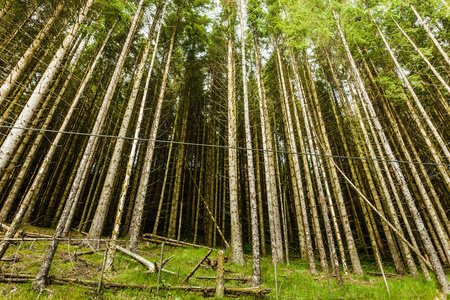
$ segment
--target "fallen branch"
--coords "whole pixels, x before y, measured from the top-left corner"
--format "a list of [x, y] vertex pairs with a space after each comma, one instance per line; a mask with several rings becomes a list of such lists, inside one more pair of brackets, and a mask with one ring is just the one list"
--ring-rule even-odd
[[98, 250], [93, 250], [81, 252], [76, 252], [72, 255], [75, 257], [86, 255], [93, 254], [99, 252], [105, 251], [105, 249], [96, 249]]
[[168, 262], [169, 261], [176, 255], [173, 255], [163, 260], [163, 262], [161, 264], [161, 268], [165, 268], [164, 267]]
[[5, 262], [12, 262], [17, 263], [15, 262], [20, 262], [20, 258], [3, 258], [1, 259], [0, 260], [0, 261]]
[[[366, 272], [367, 275], [374, 276], [379, 276], [379, 277], [383, 276], [383, 274], [382, 273], [370, 272]], [[384, 274], [387, 277], [393, 278], [394, 277], [399, 277], [399, 275], [398, 274], [386, 273]]]
[[144, 240], [153, 240], [157, 242], [159, 241], [160, 242], [164, 241], [166, 244], [171, 245], [178, 246], [182, 245], [189, 246], [197, 248], [201, 248], [217, 250], [218, 249], [211, 248], [206, 246], [195, 244], [190, 243], [182, 241], [177, 241], [177, 240], [148, 233], [144, 233], [146, 234], [143, 234]]
[[213, 250], [211, 248], [208, 252], [199, 262], [194, 268], [187, 276], [187, 277], [181, 282], [186, 283], [189, 279], [196, 271], [205, 260], [206, 260]]
[[[53, 236], [44, 234], [37, 233], [31, 232], [27, 232], [24, 230], [19, 230], [15, 235], [15, 237], [34, 237], [49, 238], [53, 238]], [[9, 226], [4, 223], [0, 223], [0, 227], [5, 230], [9, 230]]]
[[176, 244], [175, 242], [171, 242], [163, 240], [159, 240], [159, 239], [143, 237], [142, 239], [147, 242], [150, 242], [160, 244], [164, 242], [167, 245], [175, 247], [186, 247], [186, 245], [180, 244]]
[[[103, 285], [104, 288], [110, 288], [121, 289], [130, 288], [144, 290], [157, 290], [158, 288], [161, 290], [181, 290], [189, 292], [202, 292], [204, 296], [208, 296], [210, 297], [214, 296], [216, 288], [214, 287], [188, 286], [170, 286], [144, 285], [122, 284], [118, 283], [104, 282]], [[263, 296], [268, 294], [272, 291], [269, 289], [260, 289], [256, 287], [244, 288], [231, 288], [225, 287], [225, 296]], [[61, 283], [68, 283], [81, 285], [90, 288], [97, 286], [98, 282], [89, 280], [74, 279], [51, 275], [47, 278], [50, 282]], [[34, 280], [35, 275], [25, 274], [5, 274], [0, 276], [0, 282], [4, 282], [25, 283]]]
[[116, 249], [130, 256], [148, 268], [150, 273], [154, 273], [156, 270], [155, 265], [151, 262], [139, 255], [129, 250], [119, 246], [116, 246]]
[[[155, 264], [151, 262], [139, 255], [125, 248], [118, 246], [116, 246], [116, 249], [130, 256], [148, 268], [148, 272], [150, 273], [154, 273], [156, 272], [156, 268]], [[172, 274], [176, 274], [175, 272], [164, 269], [162, 269], [162, 271]]]
[[[250, 281], [250, 278], [224, 278], [225, 281], [235, 281], [246, 282]], [[200, 276], [196, 276], [195, 279], [206, 280], [215, 280], [218, 278], [216, 277]]]
[[[161, 265], [161, 271], [163, 271], [167, 273], [173, 274], [177, 274], [175, 272], [164, 269], [164, 267], [170, 259], [171, 259], [176, 255], [173, 255], [169, 257], [165, 259], [164, 259]], [[159, 267], [160, 268], [156, 262], [154, 263], [155, 265], [156, 271], [159, 271]]]

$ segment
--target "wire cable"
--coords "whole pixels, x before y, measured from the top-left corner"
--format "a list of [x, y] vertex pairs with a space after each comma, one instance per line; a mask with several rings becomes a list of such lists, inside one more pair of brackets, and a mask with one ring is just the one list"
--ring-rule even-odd
[[100, 138], [110, 138], [115, 139], [134, 140], [148, 142], [163, 143], [168, 144], [183, 145], [199, 147], [205, 147], [225, 149], [248, 150], [260, 152], [267, 152], [287, 154], [292, 154], [306, 156], [314, 156], [328, 158], [334, 158], [354, 160], [360, 160], [396, 163], [435, 166], [441, 166], [450, 167], [450, 164], [441, 164], [426, 162], [405, 161], [399, 160], [392, 160], [375, 158], [355, 157], [336, 155], [329, 155], [323, 154], [295, 152], [280, 150], [270, 150], [241, 147], [234, 147], [219, 145], [195, 143], [171, 141], [154, 139], [149, 139], [129, 137], [123, 137], [111, 135], [93, 134], [68, 131], [62, 131], [45, 129], [21, 127], [6, 125], [0, 125], [0, 128], [15, 129], [20, 130], [41, 132], [54, 133], [68, 134], [91, 137], [92, 136]]

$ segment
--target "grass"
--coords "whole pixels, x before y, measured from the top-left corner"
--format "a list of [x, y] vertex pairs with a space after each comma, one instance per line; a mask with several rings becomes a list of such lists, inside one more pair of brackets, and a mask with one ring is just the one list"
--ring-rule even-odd
[[[277, 267], [278, 279], [279, 299], [439, 299], [443, 299], [437, 290], [436, 283], [427, 281], [422, 277], [416, 278], [402, 276], [387, 278], [391, 296], [387, 294], [382, 277], [345, 275], [343, 287], [338, 287], [335, 280], [331, 278], [332, 295], [330, 295], [326, 275], [310, 276], [307, 261], [291, 259], [290, 265], [282, 265]], [[52, 284], [40, 295], [32, 290], [32, 282], [23, 284], [0, 283], [0, 298], [9, 299], [169, 299], [202, 299], [201, 294], [162, 290], [158, 292], [148, 290], [126, 289], [121, 290], [103, 289], [100, 295], [91, 289], [73, 284]], [[81, 256], [79, 260], [70, 259], [69, 253], [86, 251], [90, 248], [81, 248], [61, 243], [51, 269], [51, 274], [67, 277], [99, 281], [104, 252]], [[36, 274], [49, 242], [22, 242], [10, 247], [4, 258], [20, 257], [20, 262], [0, 262], [1, 273], [23, 273]], [[170, 286], [183, 285], [182, 280], [206, 253], [208, 249], [178, 248], [165, 246], [164, 257], [175, 255], [165, 268], [178, 273], [175, 275], [162, 272], [162, 285]], [[157, 285], [157, 274], [149, 274], [142, 265], [136, 262], [132, 258], [117, 252], [113, 272], [105, 275], [104, 280], [116, 283], [147, 285]], [[261, 288], [273, 289], [269, 295], [272, 299], [276, 297], [274, 271], [270, 257], [262, 257], [261, 261], [262, 277], [263, 281]], [[193, 277], [189, 280], [189, 284], [195, 286], [215, 286], [215, 280], [196, 280], [195, 276], [215, 277], [215, 270], [199, 268]], [[160, 245], [141, 243], [139, 254], [153, 262], [159, 262]], [[251, 258], [248, 257], [246, 266], [240, 266], [229, 263], [225, 267], [232, 272], [225, 277], [251, 276]], [[363, 259], [363, 269], [367, 271], [375, 271], [373, 262]], [[248, 287], [248, 284], [231, 281], [226, 283], [225, 287]], [[385, 272], [393, 272], [392, 267], [387, 264]], [[214, 258], [217, 252], [213, 252], [209, 257]]]

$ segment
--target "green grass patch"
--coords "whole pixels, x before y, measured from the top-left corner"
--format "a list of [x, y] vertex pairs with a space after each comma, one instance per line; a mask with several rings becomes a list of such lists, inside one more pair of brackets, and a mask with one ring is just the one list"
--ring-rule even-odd
[[[387, 293], [382, 277], [366, 275], [361, 276], [349, 275], [343, 276], [344, 284], [340, 288], [331, 277], [331, 293], [330, 295], [326, 273], [315, 276], [309, 274], [307, 261], [291, 259], [290, 264], [277, 266], [277, 276], [278, 295], [280, 299], [442, 299], [434, 281], [426, 281], [424, 277], [414, 278], [406, 276], [398, 276], [387, 279], [392, 296]], [[105, 289], [99, 294], [93, 289], [74, 284], [51, 284], [40, 295], [32, 290], [31, 281], [23, 284], [0, 283], [0, 298], [9, 299], [163, 299], [202, 299], [201, 293], [191, 293], [180, 291], [137, 289]], [[73, 245], [69, 246], [64, 241], [59, 247], [51, 269], [51, 274], [71, 278], [99, 281], [104, 252], [100, 252], [81, 256], [77, 259], [72, 256], [75, 251], [79, 253], [90, 249]], [[8, 249], [5, 258], [19, 258], [19, 262], [0, 262], [1, 273], [36, 275], [49, 242], [19, 242]], [[176, 274], [162, 273], [162, 286], [176, 286], [187, 285], [181, 282], [209, 250], [201, 248], [179, 248], [165, 245], [164, 257], [174, 256], [165, 267]], [[127, 255], [117, 252], [112, 272], [104, 276], [105, 282], [139, 285], [157, 285], [157, 274], [149, 274], [145, 267]], [[271, 289], [270, 297], [275, 299], [275, 271], [270, 257], [261, 257], [262, 282], [261, 288]], [[247, 264], [243, 266], [227, 263], [225, 267], [228, 271], [224, 277], [235, 278], [250, 277], [252, 268], [251, 256], [247, 256]], [[189, 281], [191, 286], [215, 286], [215, 280], [196, 279], [195, 276], [215, 277], [216, 273], [213, 269], [205, 269], [201, 267]], [[160, 262], [160, 245], [141, 243], [138, 254], [153, 262]], [[363, 270], [377, 273], [374, 262], [363, 259]], [[249, 287], [249, 284], [236, 281], [228, 281], [225, 287]], [[385, 272], [393, 273], [393, 268], [387, 263]], [[210, 256], [211, 261], [218, 254], [214, 250]], [[227, 251], [224, 256], [230, 256]], [[252, 299], [247, 297], [242, 299]]]

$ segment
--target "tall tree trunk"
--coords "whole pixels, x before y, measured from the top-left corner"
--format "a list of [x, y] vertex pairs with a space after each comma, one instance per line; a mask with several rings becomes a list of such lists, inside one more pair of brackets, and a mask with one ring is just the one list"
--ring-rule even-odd
[[[404, 176], [393, 152], [390, 146], [387, 138], [379, 121], [366, 90], [344, 35], [339, 23], [337, 14], [333, 10], [333, 17], [336, 23], [338, 30], [338, 32], [343, 44], [358, 86], [363, 96], [363, 99], [367, 107], [371, 117], [374, 121], [375, 128], [379, 135], [388, 158], [392, 161], [392, 165], [394, 172], [413, 218], [425, 248], [428, 255], [436, 277], [439, 289], [445, 294], [450, 294], [450, 285], [438, 257], [422, 219], [412, 197], [412, 195], [408, 188], [406, 180]], [[330, 7], [332, 5], [329, 0]]]
[[[387, 207], [388, 214], [392, 216], [393, 207], [392, 200], [385, 179], [382, 175], [381, 168], [378, 161], [374, 159], [373, 164], [375, 171], [375, 175], [371, 178], [370, 171], [367, 163], [363, 162], [364, 167], [370, 184], [371, 184], [376, 207], [385, 218], [382, 202], [383, 201]], [[358, 104], [353, 94], [352, 95], [352, 103], [350, 104], [354, 109], [356, 116], [363, 134], [364, 140], [368, 155], [373, 159], [377, 158], [369, 136], [369, 131], [368, 131]], [[388, 244], [393, 260], [396, 271], [400, 274], [405, 274], [405, 270], [400, 258], [393, 236], [387, 224], [383, 222], [382, 226], [385, 233]], [[373, 179], [377, 180], [381, 187], [381, 192], [384, 198], [378, 196], [375, 190]], [[367, 114], [365, 106], [362, 105], [366, 114]], [[361, 94], [359, 89], [357, 87], [357, 93]], [[374, 137], [378, 132], [373, 132]], [[350, 93], [353, 93], [352, 89]]]
[[[372, 246], [374, 252], [378, 252], [377, 240], [374, 229], [372, 228], [370, 216], [363, 199], [358, 195], [366, 224]], [[346, 156], [351, 156], [347, 143], [347, 139], [345, 137], [340, 119], [338, 115], [336, 105], [333, 99], [331, 102], [334, 114], [335, 114], [338, 127], [340, 135], [343, 137], [343, 143]], [[339, 86], [339, 83], [334, 72], [333, 66], [329, 57], [328, 52], [325, 52], [327, 60], [329, 64], [333, 79], [338, 89], [339, 97], [344, 101], [345, 94], [344, 96]], [[359, 179], [354, 163], [351, 159], [349, 162], [352, 176], [356, 179]], [[358, 184], [359, 180], [356, 181]], [[360, 184], [358, 188], [361, 186]]]
[[[175, 180], [174, 184], [170, 215], [169, 218], [169, 224], [167, 236], [174, 239], [176, 238], [176, 229], [180, 201], [179, 200], [182, 193], [183, 169], [184, 164], [185, 160], [185, 144], [178, 145], [175, 170]], [[182, 106], [181, 111], [183, 111], [182, 120], [179, 136], [179, 142], [185, 142], [186, 136], [186, 131], [188, 116], [188, 111], [189, 107], [187, 101], [190, 97], [190, 90], [183, 104], [179, 104]]]
[[[444, 141], [422, 105], [410, 82], [403, 71], [384, 35], [373, 18], [372, 16], [372, 20], [376, 26], [381, 37], [387, 49], [396, 66], [397, 70], [401, 76], [405, 84], [412, 96], [416, 105], [421, 113], [423, 118], [429, 127], [445, 155], [449, 163], [450, 161], [450, 152], [447, 147], [447, 145]], [[438, 168], [449, 190], [450, 190], [450, 177], [448, 173], [447, 169], [442, 166], [442, 162], [439, 155], [432, 145], [431, 141], [430, 141], [428, 136], [418, 121], [417, 124], [420, 127], [420, 131], [424, 137], [437, 164], [441, 164]], [[411, 106], [409, 106], [411, 110], [415, 109]], [[447, 247], [449, 250], [450, 252], [450, 247]]]
[[59, 15], [62, 10], [66, 5], [65, 1], [61, 1], [56, 8], [52, 15], [48, 20], [45, 25], [35, 38], [32, 43], [16, 65], [11, 71], [9, 75], [5, 79], [0, 89], [0, 106], [8, 95], [11, 90], [15, 85], [16, 82], [23, 73], [29, 64], [32, 60], [36, 52], [40, 47], [42, 43], [47, 36], [52, 26], [57, 19]]
[[168, 76], [177, 30], [178, 25], [181, 20], [181, 15], [178, 13], [176, 24], [173, 28], [168, 54], [165, 66], [163, 78], [161, 84], [159, 96], [157, 102], [150, 134], [147, 149], [145, 156], [145, 161], [140, 179], [139, 189], [136, 198], [129, 232], [130, 236], [130, 240], [129, 249], [137, 249], [138, 242], [143, 218], [145, 201], [153, 156], [161, 113], [162, 105], [164, 99]]
[[29, 11], [27, 16], [18, 27], [17, 25], [13, 33], [9, 35], [8, 40], [5, 41], [1, 43], [0, 48], [0, 55], [1, 55], [3, 51], [7, 49], [12, 40], [16, 37], [18, 33], [22, 31], [24, 26], [28, 23], [31, 18], [36, 12], [38, 9], [38, 5], [36, 4], [33, 9]]
[[[404, 154], [407, 161], [413, 161], [413, 160], [405, 143], [399, 129], [399, 124], [401, 127], [401, 119], [397, 116], [397, 123], [395, 122], [393, 117], [390, 111], [385, 102], [386, 101], [381, 100], [382, 106], [390, 124], [392, 127], [398, 142]], [[430, 210], [429, 206], [430, 200], [428, 195], [416, 168], [415, 164], [407, 164], [410, 168], [421, 195], [425, 202], [429, 210]], [[403, 208], [403, 205], [400, 201], [400, 199], [396, 198], [397, 204], [405, 224], [406, 228], [411, 240], [412, 245], [417, 248], [417, 244], [410, 225]], [[372, 83], [376, 87], [376, 91], [380, 99], [384, 99], [374, 79], [365, 59], [364, 58], [363, 63], [367, 73]], [[426, 277], [429, 277], [427, 268], [424, 263], [420, 260], [421, 267]], [[415, 153], [415, 146], [411, 143], [410, 149]], [[409, 139], [409, 136], [406, 131], [403, 130], [405, 136]], [[434, 220], [435, 215], [431, 215], [434, 222]], [[428, 178], [426, 171], [424, 175]], [[423, 164], [419, 166], [423, 168]], [[418, 157], [415, 157], [417, 162]], [[433, 187], [431, 184], [430, 186], [432, 189]], [[362, 54], [361, 50], [358, 51]], [[435, 211], [432, 208], [431, 211]], [[440, 199], [435, 199], [438, 201]]]
[[153, 19], [152, 25], [148, 36], [148, 40], [145, 47], [134, 83], [129, 101], [124, 115], [119, 133], [119, 137], [116, 141], [113, 153], [101, 194], [100, 198], [88, 235], [89, 238], [100, 239], [105, 223], [107, 217], [115, 181], [121, 160], [125, 139], [132, 117], [136, 101], [147, 62], [148, 57], [152, 43], [153, 36], [157, 21], [162, 7], [159, 6]]
[[[35, 140], [32, 144], [31, 148], [27, 150], [27, 155], [22, 164], [21, 170], [17, 177], [12, 190], [9, 193], [6, 203], [12, 203], [15, 199], [21, 187], [29, 168], [33, 162], [33, 160], [43, 138], [45, 137], [44, 132], [39, 132]], [[66, 90], [81, 57], [82, 56], [87, 45], [88, 37], [84, 45], [72, 66], [72, 68], [67, 77], [53, 104], [52, 108], [48, 112], [42, 107], [35, 118], [37, 124], [41, 118], [43, 113], [45, 112], [47, 116], [41, 127], [42, 130], [47, 130], [58, 106]], [[27, 202], [27, 213], [24, 218], [24, 222], [28, 224], [30, 214], [37, 200], [37, 197], [33, 197], [31, 202]], [[61, 73], [54, 85], [54, 90], [58, 85], [60, 80], [64, 72]], [[8, 214], [8, 210], [0, 215], [0, 222], [2, 217]], [[69, 64], [73, 57], [69, 57], [67, 60], [67, 64]], [[45, 101], [46, 102], [48, 101], [53, 97], [49, 95]], [[26, 138], [21, 142], [26, 144]]]
[[228, 90], [227, 94], [228, 116], [228, 146], [230, 147], [228, 150], [229, 172], [230, 209], [231, 225], [231, 252], [233, 262], [241, 265], [245, 263], [243, 250], [242, 231], [239, 214], [238, 181], [238, 159], [236, 147], [237, 147], [237, 118], [236, 103], [234, 89], [234, 80], [233, 45], [233, 40], [231, 18], [231, 8], [229, 8], [228, 15], [228, 39], [227, 74]]
[[[120, 229], [122, 222], [122, 217], [127, 193], [130, 183], [132, 172], [134, 166], [140, 132], [144, 115], [145, 104], [147, 97], [148, 89], [152, 72], [162, 26], [162, 23], [164, 19], [167, 2], [166, 0], [162, 13], [160, 26], [158, 30], [157, 36], [150, 66], [148, 72], [143, 95], [142, 95], [138, 119], [136, 126], [132, 148], [128, 159], [124, 181], [123, 181], [118, 204], [113, 230], [111, 237], [112, 241], [108, 249], [107, 260], [105, 266], [105, 270], [108, 272], [112, 270], [112, 267], [117, 244], [115, 240], [119, 238]], [[149, 35], [148, 48], [150, 48], [154, 30], [161, 7], [159, 7], [155, 16], [151, 32]], [[142, 61], [145, 66], [146, 56], [148, 51], [146, 47], [142, 60]], [[133, 89], [132, 97], [137, 97], [137, 92]], [[140, 80], [138, 75], [136, 81]], [[137, 85], [134, 86], [137, 90]]]
[[89, 168], [88, 164], [91, 159], [91, 155], [99, 138], [95, 135], [99, 134], [112, 98], [121, 74], [122, 68], [132, 40], [134, 36], [138, 24], [143, 11], [143, 6], [144, 0], [141, 0], [138, 8], [134, 16], [130, 29], [118, 60], [117, 64], [106, 92], [93, 129], [78, 169], [63, 211], [54, 234], [55, 239], [50, 244], [34, 282], [34, 289], [40, 291], [45, 288], [45, 283], [54, 256], [59, 243], [58, 239], [65, 235], [70, 228], [71, 218], [77, 202], [83, 181]]
[[[34, 181], [32, 186], [22, 202], [17, 213], [16, 214], [13, 221], [10, 226], [9, 230], [5, 234], [5, 238], [12, 238], [20, 225], [23, 217], [27, 210], [30, 202], [31, 202], [32, 198], [33, 189], [34, 185], [41, 176], [37, 175]], [[4, 240], [0, 245], [0, 258], [4, 254], [6, 250], [9, 245], [9, 241]], [[79, 19], [83, 19], [86, 14], [89, 7], [92, 3], [85, 3], [89, 6], [85, 6], [84, 10], [80, 13]], [[34, 90], [32, 98], [36, 91], [37, 93], [36, 97], [42, 97], [38, 90]], [[72, 33], [67, 36], [65, 40], [68, 44], [68, 39], [71, 35], [76, 33], [72, 31]], [[65, 50], [59, 55], [64, 55], [64, 53], [67, 49], [63, 48], [59, 48]], [[55, 65], [59, 65], [60, 62], [57, 63], [53, 61]], [[41, 168], [37, 174], [41, 173], [42, 169]], [[49, 83], [47, 81], [47, 88]], [[51, 74], [47, 76], [52, 76]], [[48, 68], [46, 72], [49, 70]], [[65, 44], [67, 43], [62, 43]], [[26, 107], [24, 110], [25, 111]]]
[[255, 55], [257, 75], [259, 102], [259, 107], [261, 120], [262, 140], [265, 175], [269, 224], [273, 263], [278, 263], [278, 252], [279, 252], [278, 248], [282, 249], [281, 240], [279, 236], [280, 221], [279, 214], [274, 212], [278, 209], [276, 205], [278, 197], [276, 187], [275, 176], [275, 167], [273, 135], [269, 117], [269, 110], [266, 96], [266, 92], [264, 84], [263, 71], [261, 60], [259, 37], [258, 31], [254, 28], [253, 32], [255, 51]]
[[[301, 213], [304, 230], [306, 249], [310, 267], [310, 272], [314, 274], [318, 273], [316, 272], [315, 260], [312, 245], [311, 234], [309, 226], [308, 216], [307, 212], [306, 201], [300, 201]], [[301, 125], [300, 118], [298, 112], [297, 105], [294, 98], [294, 94], [293, 92], [291, 98], [293, 106], [293, 110], [298, 132], [299, 133], [300, 147], [302, 153], [306, 153], [304, 141], [301, 132]], [[297, 89], [300, 97], [303, 101], [302, 95], [303, 95], [301, 88], [299, 79], [298, 74], [298, 68], [291, 51], [290, 55], [292, 63], [291, 65], [295, 76], [295, 80]], [[310, 172], [307, 170], [305, 174], [307, 184], [307, 188], [308, 198], [311, 199], [315, 197], [311, 179]], [[309, 168], [308, 158], [306, 156], [302, 156], [304, 168]], [[290, 86], [293, 84], [289, 81]], [[306, 128], [307, 132], [310, 128]], [[290, 90], [293, 90], [292, 86]]]
[[[161, 214], [163, 203], [165, 191], [167, 183], [167, 180], [170, 168], [170, 164], [172, 155], [173, 147], [174, 143], [170, 143], [165, 168], [163, 183], [160, 196], [157, 212], [153, 229], [152, 234], [156, 235], [158, 230], [160, 216]], [[172, 142], [174, 139], [178, 123], [178, 118], [180, 110], [178, 107], [176, 114], [170, 141]]]
[[46, 70], [42, 76], [14, 125], [15, 128], [11, 129], [8, 135], [0, 148], [0, 170], [5, 168], [12, 154], [16, 148], [25, 130], [24, 128], [28, 125], [36, 108], [41, 101], [45, 93], [48, 89], [67, 51], [71, 47], [72, 43], [94, 0], [88, 0], [79, 14], [76, 21], [65, 38], [60, 47], [49, 64]]
[[258, 286], [261, 282], [260, 253], [259, 233], [258, 224], [258, 219], [256, 187], [253, 155], [252, 148], [252, 135], [250, 129], [250, 122], [248, 96], [247, 78], [246, 63], [245, 44], [244, 21], [244, 0], [240, 0], [240, 32], [241, 44], [242, 66], [242, 72], [244, 104], [245, 131], [246, 139], [247, 157], [249, 186], [250, 202], [251, 227], [253, 264], [252, 273], [252, 283]]
[[402, 33], [407, 39], [425, 62], [430, 69], [439, 81], [445, 88], [450, 94], [450, 87], [447, 83], [437, 71], [427, 58], [425, 56], [423, 53], [409, 36], [396, 21], [392, 18], [396, 25]]
[[441, 54], [444, 58], [448, 65], [450, 65], [450, 59], [447, 54], [442, 47], [435, 37], [431, 30], [412, 4], [410, 4], [410, 6], [412, 10], [421, 24], [424, 28], [428, 35], [432, 40], [435, 45], [438, 49]]
[[[347, 245], [351, 260], [354, 273], [358, 275], [362, 275], [363, 271], [361, 265], [357, 252], [356, 246], [354, 242], [353, 235], [351, 229], [349, 220], [343, 197], [343, 192], [340, 185], [338, 175], [334, 164], [330, 163], [328, 165], [331, 171], [331, 174], [333, 187], [336, 191], [337, 205], [339, 209], [345, 236], [347, 241]], [[326, 155], [332, 155], [330, 143], [328, 137], [322, 115], [315, 86], [308, 61], [306, 61], [306, 65], [311, 82], [312, 92], [318, 116], [320, 126], [322, 133], [323, 139], [325, 144], [324, 147]]]

